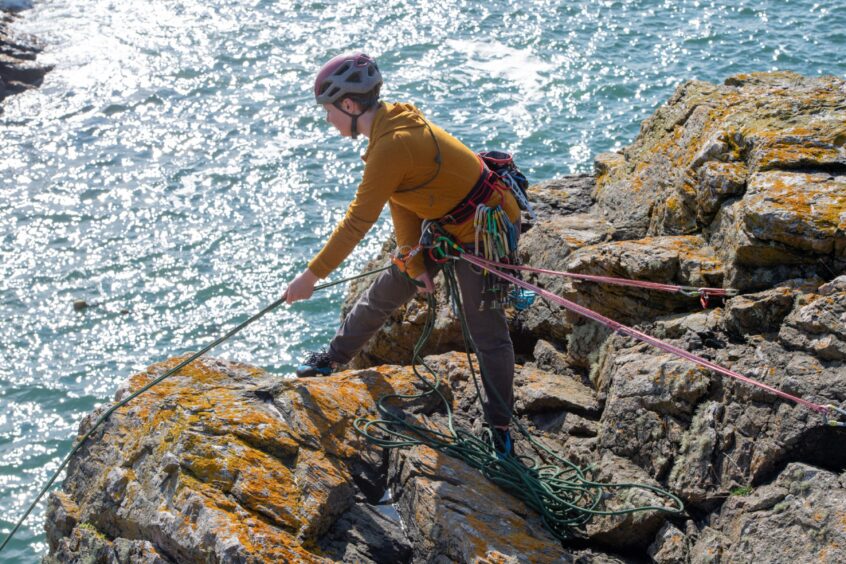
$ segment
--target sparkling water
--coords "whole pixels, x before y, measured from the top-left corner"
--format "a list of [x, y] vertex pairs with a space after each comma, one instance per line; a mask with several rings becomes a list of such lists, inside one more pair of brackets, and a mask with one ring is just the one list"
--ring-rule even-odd
[[[321, 247], [353, 196], [363, 165], [359, 158], [366, 142], [339, 138], [312, 99], [311, 81], [320, 64], [338, 52], [359, 48], [376, 57], [385, 78], [384, 99], [413, 102], [433, 120], [473, 148], [510, 150], [532, 181], [591, 170], [593, 155], [631, 143], [643, 121], [686, 79], [720, 82], [734, 73], [777, 69], [845, 77], [846, 11], [840, 1], [455, 1], [385, 2], [229, 1], [35, 0], [14, 27], [42, 39], [46, 47], [38, 61], [56, 65], [39, 89], [4, 100], [0, 126], [0, 530], [5, 536], [71, 447], [81, 417], [111, 398], [120, 382], [153, 362], [198, 349], [273, 300]], [[283, 306], [210, 354], [263, 367], [286, 378], [305, 352], [326, 345], [336, 327], [344, 288], [336, 287], [290, 307]], [[43, 501], [0, 557], [4, 561], [33, 562], [46, 551]], [[356, 274], [390, 233], [388, 212], [333, 277]], [[74, 309], [80, 299], [91, 307]]]

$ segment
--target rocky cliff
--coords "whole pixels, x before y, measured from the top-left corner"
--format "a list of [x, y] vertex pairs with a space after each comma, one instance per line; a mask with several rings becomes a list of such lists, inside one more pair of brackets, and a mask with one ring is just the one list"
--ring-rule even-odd
[[[672, 517], [654, 512], [594, 520], [563, 544], [552, 538], [533, 511], [464, 464], [423, 446], [386, 452], [367, 444], [352, 428], [354, 418], [374, 413], [375, 400], [386, 393], [409, 393], [420, 387], [408, 364], [425, 312], [424, 303], [413, 301], [399, 311], [348, 370], [323, 379], [283, 380], [251, 367], [206, 357], [115, 413], [71, 463], [62, 490], [50, 497], [47, 526], [50, 553], [45, 562], [269, 562], [273, 561], [474, 562], [657, 562], [846, 561], [846, 429], [825, 426], [818, 414], [753, 387], [711, 373], [542, 302], [521, 313], [511, 312], [512, 335], [520, 357], [515, 386], [517, 415], [536, 436], [579, 465], [593, 464], [598, 480], [639, 482], [667, 488], [685, 501], [686, 514]], [[533, 266], [687, 285], [734, 287], [742, 294], [702, 307], [697, 298], [542, 277], [534, 280], [546, 288], [738, 372], [817, 403], [843, 405], [846, 392], [846, 82], [832, 77], [807, 78], [787, 72], [732, 76], [722, 85], [688, 81], [644, 124], [636, 141], [622, 152], [597, 156], [595, 175], [560, 178], [531, 188], [540, 217], [521, 239], [522, 261]], [[427, 362], [444, 376], [442, 390], [465, 427], [478, 430], [480, 419], [466, 361], [455, 320], [441, 307]], [[133, 377], [117, 395], [118, 399], [176, 363], [174, 358]], [[408, 408], [414, 417], [440, 418], [437, 404], [421, 400]], [[367, 283], [352, 286], [345, 309]], [[528, 445], [518, 439], [517, 452], [530, 453]]]
[[39, 41], [30, 35], [14, 32], [10, 28], [20, 11], [28, 6], [26, 2], [0, 3], [0, 102], [6, 97], [41, 85], [44, 75], [53, 68], [35, 62], [35, 60], [42, 47]]

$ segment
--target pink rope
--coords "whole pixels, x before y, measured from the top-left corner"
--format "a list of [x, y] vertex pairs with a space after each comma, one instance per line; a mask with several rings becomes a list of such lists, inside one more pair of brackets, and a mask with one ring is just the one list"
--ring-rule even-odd
[[594, 311], [506, 273], [489, 267], [490, 262], [473, 255], [464, 253], [459, 256], [465, 260], [521, 287], [530, 290], [552, 302], [556, 303], [578, 314], [595, 321], [609, 328], [618, 333], [624, 334], [714, 371], [768, 391], [776, 395], [804, 406], [816, 412], [824, 414], [828, 413], [830, 408], [792, 395], [773, 387], [733, 371], [729, 370], [680, 348], [660, 340], [635, 329], [617, 322]]
[[522, 265], [514, 265], [490, 261], [474, 255], [474, 258], [482, 262], [487, 268], [501, 268], [567, 277], [584, 280], [617, 285], [643, 288], [672, 293], [679, 293], [695, 291], [701, 295], [710, 296], [729, 296], [737, 294], [735, 290], [720, 288], [701, 288], [687, 287], [656, 282], [643, 281], [596, 275], [582, 274], [564, 271], [558, 271], [538, 268]]

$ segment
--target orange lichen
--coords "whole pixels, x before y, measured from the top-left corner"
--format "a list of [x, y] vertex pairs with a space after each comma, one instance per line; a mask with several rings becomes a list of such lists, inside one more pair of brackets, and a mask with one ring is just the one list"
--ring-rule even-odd
[[[785, 173], [779, 174], [772, 173], [761, 179], [757, 193], [748, 197], [749, 203], [747, 207], [761, 204], [765, 201], [768, 208], [781, 209], [802, 220], [797, 226], [810, 225], [819, 231], [832, 237], [836, 230], [841, 216], [846, 210], [846, 191], [842, 189], [842, 184], [835, 185], [808, 174], [792, 173], [790, 184], [785, 179]], [[785, 233], [792, 241], [796, 234], [792, 233]], [[800, 236], [808, 233], [799, 233]]]
[[[501, 522], [497, 523], [502, 529], [494, 529], [488, 523], [471, 513], [464, 517], [472, 529], [478, 532], [478, 536], [467, 533], [466, 537], [473, 542], [477, 556], [483, 556], [487, 554], [490, 546], [490, 540], [499, 540], [503, 545], [511, 547], [517, 554], [531, 554], [538, 556], [549, 549], [549, 543], [530, 534], [527, 530], [527, 524], [522, 518], [514, 514], [508, 517], [506, 525], [502, 526]], [[503, 536], [501, 530], [507, 530], [508, 534]]]

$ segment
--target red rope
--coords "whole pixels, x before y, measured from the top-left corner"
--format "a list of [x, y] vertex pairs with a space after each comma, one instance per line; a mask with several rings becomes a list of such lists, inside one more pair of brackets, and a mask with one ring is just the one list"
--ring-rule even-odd
[[700, 288], [674, 285], [656, 282], [643, 281], [596, 275], [583, 274], [564, 271], [558, 271], [538, 268], [522, 265], [514, 265], [490, 261], [474, 255], [474, 258], [482, 262], [486, 267], [501, 268], [553, 275], [609, 284], [643, 288], [672, 293], [684, 293], [698, 295], [705, 297], [712, 296], [724, 297], [736, 295], [736, 290], [730, 289], [704, 287]]
[[640, 331], [617, 322], [594, 311], [506, 273], [490, 267], [491, 262], [467, 253], [461, 253], [461, 258], [523, 288], [530, 290], [552, 302], [556, 303], [578, 314], [595, 321], [619, 333], [627, 335], [651, 345], [657, 348], [693, 362], [713, 371], [763, 389], [781, 397], [792, 401], [824, 415], [830, 412], [830, 408], [792, 395], [773, 387], [723, 367], [693, 354], [685, 350], [650, 336]]

